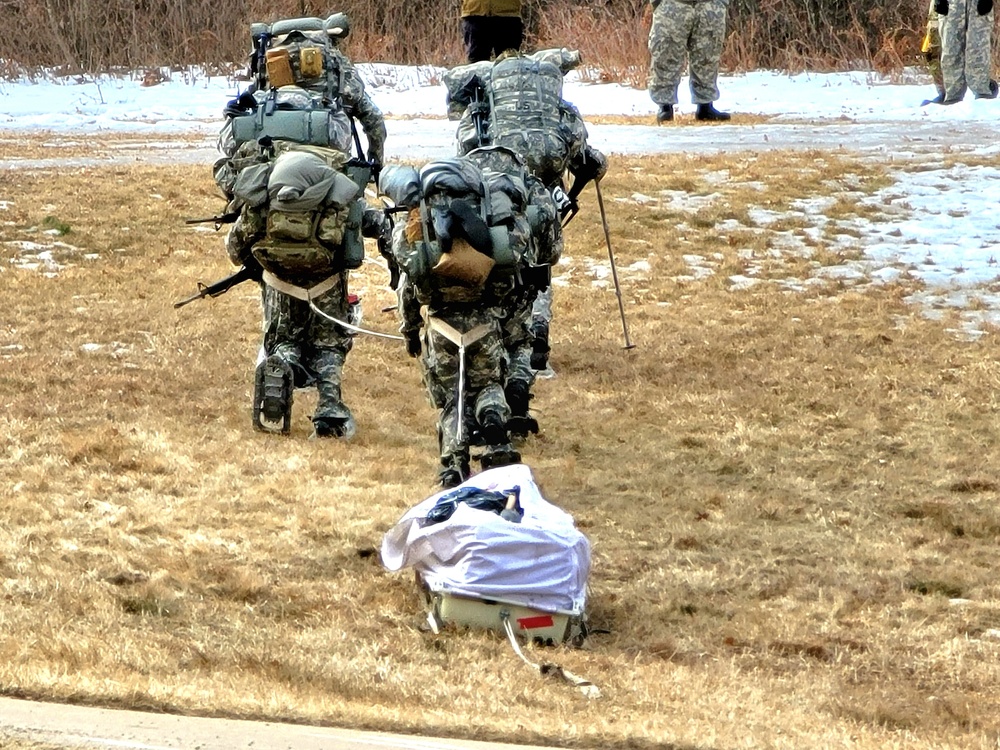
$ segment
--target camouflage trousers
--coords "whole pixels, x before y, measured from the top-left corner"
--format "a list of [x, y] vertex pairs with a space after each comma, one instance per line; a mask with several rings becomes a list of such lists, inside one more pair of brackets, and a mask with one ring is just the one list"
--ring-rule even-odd
[[991, 39], [994, 20], [993, 11], [981, 17], [976, 10], [977, 0], [950, 0], [948, 14], [939, 18], [941, 45], [941, 61], [946, 103], [961, 101], [969, 88], [977, 96], [990, 97], [991, 64]]
[[[342, 327], [313, 311], [307, 302], [280, 292], [269, 286], [263, 285], [263, 342], [264, 356], [276, 355], [290, 365], [294, 374], [295, 388], [317, 386], [318, 400], [314, 418], [349, 419], [352, 413], [342, 401], [341, 376], [346, 357], [353, 344], [353, 337]], [[332, 317], [347, 321], [348, 311], [346, 274], [340, 274], [340, 284], [313, 300], [316, 307]]]
[[679, 83], [686, 61], [689, 67], [691, 96], [693, 104], [704, 104], [716, 101], [720, 96], [717, 84], [720, 58], [725, 38], [728, 0], [662, 0], [655, 6], [648, 41], [650, 57], [650, 74], [648, 89], [653, 103], [660, 104], [677, 104]]
[[[468, 334], [483, 325], [484, 336], [467, 345], [462, 362], [458, 345], [437, 329], [431, 320], [426, 330], [421, 360], [424, 381], [432, 403], [439, 411], [439, 427], [441, 464], [445, 467], [467, 465], [473, 431], [482, 423], [484, 414], [493, 409], [505, 423], [510, 415], [503, 388], [507, 364], [500, 326], [492, 309], [482, 309], [458, 313], [438, 312], [433, 315], [460, 334]], [[463, 400], [459, 401], [460, 372], [465, 375], [462, 384]]]
[[531, 366], [531, 358], [533, 337], [531, 331], [535, 301], [530, 296], [521, 299], [504, 320], [503, 325], [503, 339], [508, 361], [507, 374], [507, 382], [518, 380], [523, 381], [529, 388], [537, 377]]

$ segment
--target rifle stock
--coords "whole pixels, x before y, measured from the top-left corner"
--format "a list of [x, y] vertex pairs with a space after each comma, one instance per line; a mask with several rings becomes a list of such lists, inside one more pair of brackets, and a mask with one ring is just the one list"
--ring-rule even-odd
[[244, 265], [232, 274], [207, 285], [198, 282], [198, 293], [174, 303], [174, 309], [179, 308], [197, 300], [207, 297], [216, 297], [225, 293], [235, 286], [246, 281], [253, 280], [259, 281], [261, 277], [261, 267], [255, 263]]

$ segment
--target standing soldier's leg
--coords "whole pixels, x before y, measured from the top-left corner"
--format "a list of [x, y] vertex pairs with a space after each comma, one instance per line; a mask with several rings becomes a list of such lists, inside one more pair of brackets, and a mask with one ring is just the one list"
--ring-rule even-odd
[[[969, 87], [977, 98], [997, 98], [997, 82], [992, 79], [992, 33], [994, 21], [994, 12], [991, 4], [978, 0], [970, 2], [966, 44], [966, 79]], [[982, 15], [978, 14], [980, 9], [986, 10], [988, 6], [988, 12]]]
[[[346, 329], [329, 319], [316, 313], [309, 307], [308, 302], [296, 301], [303, 309], [303, 314], [309, 316], [309, 325], [303, 347], [305, 364], [315, 380], [318, 393], [318, 401], [313, 420], [315, 437], [338, 437], [347, 439], [353, 436], [356, 428], [352, 414], [342, 400], [341, 385], [342, 371], [347, 355], [353, 345], [353, 338]], [[348, 314], [346, 274], [342, 274], [340, 284], [312, 301], [316, 307], [330, 317], [346, 322]]]
[[677, 0], [661, 0], [654, 10], [648, 40], [648, 48], [650, 55], [650, 71], [648, 90], [652, 101], [659, 106], [657, 121], [662, 122], [672, 120], [677, 99], [678, 87], [687, 57], [687, 47], [696, 12], [693, 5]]
[[721, 56], [725, 39], [728, 0], [711, 0], [695, 5], [698, 10], [688, 49], [690, 64], [690, 85], [692, 100], [696, 105], [696, 119], [706, 121], [730, 119], [730, 114], [716, 110], [712, 104], [720, 95], [717, 83]]
[[494, 23], [493, 46], [494, 56], [498, 56], [508, 50], [520, 50], [523, 40], [523, 23], [521, 18], [517, 16], [498, 16], [491, 19]]
[[490, 19], [484, 16], [468, 16], [461, 19], [463, 38], [468, 62], [472, 63], [489, 60], [492, 52], [492, 40], [489, 25]]
[[964, 98], [967, 88], [965, 69], [966, 39], [966, 0], [949, 0], [947, 15], [939, 16], [939, 29], [941, 40], [941, 64], [945, 93], [944, 104], [950, 104], [958, 102]]

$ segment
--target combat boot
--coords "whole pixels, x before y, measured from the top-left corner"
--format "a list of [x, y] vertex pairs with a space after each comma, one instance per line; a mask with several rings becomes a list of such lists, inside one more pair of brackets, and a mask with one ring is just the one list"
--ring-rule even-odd
[[324, 438], [328, 437], [337, 438], [344, 440], [349, 440], [356, 434], [356, 423], [352, 417], [313, 417], [312, 420], [314, 429], [311, 439]]
[[483, 470], [496, 467], [520, 463], [522, 459], [520, 453], [508, 443], [503, 445], [491, 446], [479, 457], [480, 463]]
[[504, 444], [509, 443], [509, 437], [505, 423], [499, 412], [494, 408], [488, 408], [480, 415], [478, 435], [480, 445], [489, 446]]
[[482, 470], [494, 467], [512, 464], [521, 462], [521, 454], [512, 447], [506, 425], [498, 412], [493, 409], [486, 409], [480, 417], [480, 433], [486, 446], [485, 450], [479, 457]]
[[656, 115], [656, 120], [658, 124], [671, 121], [674, 119], [674, 106], [671, 104], [661, 104]]
[[532, 396], [529, 391], [528, 383], [522, 380], [511, 380], [505, 389], [505, 396], [511, 411], [511, 415], [507, 423], [508, 432], [512, 438], [524, 438], [530, 433], [538, 434], [539, 429], [537, 420], [529, 415], [529, 403]]
[[293, 372], [289, 364], [282, 358], [276, 355], [271, 355], [258, 365], [255, 372], [255, 381], [253, 411], [253, 426], [260, 431], [285, 433], [290, 433], [293, 385]]
[[441, 489], [451, 489], [463, 483], [471, 474], [468, 455], [464, 454], [442, 457], [441, 461], [443, 467], [440, 471], [438, 477]]
[[532, 353], [530, 359], [530, 365], [533, 370], [538, 371], [543, 371], [547, 369], [550, 350], [548, 325], [540, 324], [534, 327], [532, 333], [533, 337], [532, 346]]
[[698, 104], [695, 115], [695, 119], [699, 121], [727, 121], [731, 119], [730, 113], [717, 110], [712, 103]]

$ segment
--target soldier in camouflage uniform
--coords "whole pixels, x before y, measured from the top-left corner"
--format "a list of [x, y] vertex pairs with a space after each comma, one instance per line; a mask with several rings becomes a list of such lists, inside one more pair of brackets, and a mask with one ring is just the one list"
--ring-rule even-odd
[[531, 234], [529, 250], [523, 259], [519, 271], [521, 286], [504, 300], [501, 322], [508, 364], [504, 393], [512, 415], [506, 424], [512, 436], [519, 437], [538, 432], [538, 423], [529, 410], [532, 386], [536, 377], [537, 349], [539, 318], [547, 329], [551, 315], [551, 268], [561, 257], [563, 241], [559, 210], [551, 194], [540, 180], [528, 171], [524, 162], [516, 153], [503, 147], [485, 147], [469, 152], [468, 157], [476, 162], [481, 168], [512, 175], [524, 183], [527, 190], [527, 212]]
[[935, 0], [934, 10], [938, 13], [941, 43], [941, 66], [945, 93], [943, 104], [952, 104], [963, 100], [967, 89], [971, 89], [977, 99], [983, 98], [988, 99], [996, 98], [998, 91], [997, 82], [992, 79], [991, 42], [994, 18], [993, 9], [993, 0]]
[[[232, 263], [242, 265], [257, 263], [263, 266], [262, 281], [263, 338], [255, 373], [254, 424], [259, 430], [289, 432], [293, 389], [315, 386], [319, 395], [313, 419], [314, 437], [352, 438], [356, 430], [352, 413], [342, 399], [341, 373], [354, 339], [350, 330], [337, 321], [350, 322], [352, 312], [348, 297], [348, 269], [357, 266], [364, 254], [361, 236], [378, 237], [386, 230], [382, 211], [362, 205], [361, 185], [351, 185], [346, 175], [333, 187], [335, 169], [331, 167], [323, 175], [330, 185], [325, 203], [305, 198], [289, 207], [298, 211], [309, 209], [322, 212], [313, 236], [322, 244], [312, 247], [313, 238], [292, 244], [294, 257], [291, 262], [281, 260], [282, 242], [273, 242], [274, 211], [282, 206], [282, 184], [275, 182], [283, 156], [260, 168], [270, 168], [267, 201], [254, 201], [237, 188], [241, 209], [226, 238], [226, 250]], [[286, 147], [293, 156], [309, 158], [326, 153], [319, 149], [296, 151], [297, 144]], [[340, 199], [329, 199], [336, 189], [342, 191]]]
[[921, 50], [927, 64], [928, 71], [931, 76], [937, 92], [936, 97], [922, 102], [922, 106], [929, 104], [940, 104], [944, 102], [945, 96], [945, 91], [943, 75], [941, 68], [941, 42], [939, 26], [939, 17], [934, 8], [936, 0], [930, 0], [925, 35], [921, 46]]
[[[278, 34], [265, 36], [274, 45], [316, 42], [323, 50], [324, 70], [316, 75], [301, 72], [301, 57], [291, 55], [289, 61], [290, 73], [295, 86], [320, 96], [329, 104], [343, 109], [349, 118], [360, 123], [367, 142], [367, 159], [374, 165], [376, 173], [384, 161], [384, 147], [386, 131], [383, 115], [366, 92], [364, 83], [352, 62], [340, 47], [350, 30], [348, 18], [340, 12], [323, 21], [308, 18], [281, 22], [265, 28], [280, 30]], [[225, 112], [228, 117], [242, 116], [266, 104], [269, 90], [281, 89], [275, 86], [262, 59], [261, 50], [256, 48], [250, 58], [249, 75], [253, 83], [243, 95], [229, 102]], [[316, 27], [297, 32], [291, 25], [297, 20]], [[233, 152], [220, 142], [223, 151], [231, 156]], [[286, 24], [288, 30], [281, 30], [281, 24]], [[345, 147], [350, 150], [353, 145], [348, 142]]]
[[686, 62], [689, 68], [692, 101], [696, 106], [695, 119], [702, 121], [719, 121], [731, 119], [729, 113], [718, 111], [713, 104], [720, 96], [717, 84], [720, 60], [726, 33], [726, 17], [729, 0], [650, 0], [653, 7], [652, 23], [648, 39], [648, 46], [651, 58], [648, 89], [653, 102], [658, 105], [657, 123], [673, 120], [680, 79]]
[[[515, 268], [492, 265], [477, 281], [445, 275], [439, 262], [429, 266], [427, 250], [433, 247], [438, 257], [460, 252], [486, 258], [478, 226], [482, 208], [473, 192], [484, 183], [485, 174], [472, 160], [459, 157], [430, 163], [411, 178], [406, 176], [407, 167], [390, 166], [379, 184], [397, 205], [410, 209], [406, 219], [395, 224], [391, 251], [401, 271], [397, 292], [402, 331], [410, 356], [420, 358], [424, 382], [433, 405], [439, 410], [440, 483], [444, 489], [458, 485], [470, 476], [471, 446], [483, 445], [480, 461], [483, 469], [521, 461], [520, 455], [511, 445], [507, 425], [511, 413], [503, 391], [509, 362], [503, 339], [503, 324], [511, 295], [517, 290]], [[523, 211], [511, 204], [503, 221], [514, 247], [528, 247], [531, 230]], [[492, 210], [499, 210], [497, 196], [491, 195]], [[467, 212], [456, 206], [459, 202], [472, 209]], [[430, 187], [443, 174], [443, 180]]]
[[[607, 170], [607, 159], [601, 152], [588, 144], [586, 126], [578, 109], [562, 97], [562, 76], [580, 64], [580, 52], [566, 49], [549, 49], [526, 55], [506, 52], [493, 63], [485, 62], [453, 68], [443, 76], [448, 93], [449, 118], [460, 120], [457, 133], [458, 153], [466, 154], [482, 146], [504, 146], [523, 156], [529, 171], [551, 192], [562, 215], [575, 209], [575, 198], [588, 182], [601, 179]], [[548, 370], [549, 334], [552, 316], [552, 287], [538, 291], [534, 300], [530, 325], [532, 341], [531, 368], [537, 371]], [[567, 190], [564, 180], [567, 172], [573, 177], [573, 185]]]
[[[225, 107], [226, 120], [218, 144], [224, 155], [215, 165], [215, 180], [229, 201], [228, 213], [237, 217], [226, 238], [226, 250], [233, 264], [262, 266], [263, 339], [255, 373], [254, 424], [259, 430], [289, 432], [293, 389], [315, 386], [319, 394], [313, 419], [314, 437], [351, 438], [356, 424], [341, 395], [341, 372], [353, 341], [350, 331], [337, 321], [349, 322], [351, 315], [347, 287], [349, 269], [358, 266], [365, 255], [362, 236], [379, 237], [387, 230], [382, 212], [365, 205], [362, 190], [382, 162], [386, 129], [381, 113], [365, 92], [364, 84], [350, 61], [336, 45], [348, 32], [347, 18], [339, 13], [326, 20], [305, 18], [252, 27], [256, 48], [250, 64], [255, 86]], [[311, 217], [312, 227], [294, 240], [273, 238], [275, 223], [283, 213]], [[353, 130], [351, 118], [358, 118], [366, 134], [369, 166], [349, 164]], [[311, 141], [300, 140], [282, 125], [310, 117], [320, 109], [327, 127], [314, 130]], [[283, 70], [264, 64], [264, 45], [289, 50]], [[268, 115], [258, 118], [261, 107]]]

